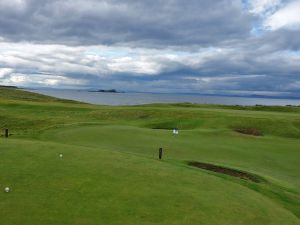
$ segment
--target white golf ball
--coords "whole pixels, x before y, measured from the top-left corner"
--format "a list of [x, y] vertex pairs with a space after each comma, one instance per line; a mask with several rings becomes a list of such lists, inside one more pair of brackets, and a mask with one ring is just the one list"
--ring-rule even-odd
[[7, 186], [4, 190], [6, 191], [4, 192], [9, 192], [10, 190], [9, 186], [8, 188]]
[[63, 154], [60, 154], [59, 157], [62, 158], [63, 156]]

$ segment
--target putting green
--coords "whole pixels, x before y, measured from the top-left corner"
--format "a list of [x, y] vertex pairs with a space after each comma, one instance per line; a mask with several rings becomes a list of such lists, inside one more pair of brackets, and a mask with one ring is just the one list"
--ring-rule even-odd
[[300, 187], [300, 177], [298, 173], [300, 166], [298, 163], [300, 155], [298, 148], [300, 144], [300, 140], [286, 140], [282, 138], [266, 137], [254, 137], [227, 132], [207, 130], [186, 130], [180, 131], [179, 135], [173, 135], [171, 130], [160, 130], [134, 127], [132, 126], [101, 125], [85, 126], [81, 125], [49, 130], [41, 135], [40, 139], [80, 146], [108, 149], [124, 152], [139, 154], [151, 158], [157, 158], [158, 148], [163, 146], [164, 152], [164, 158], [168, 160], [185, 161], [199, 161], [212, 162], [221, 165], [232, 167], [254, 173], [285, 185], [296, 190]]

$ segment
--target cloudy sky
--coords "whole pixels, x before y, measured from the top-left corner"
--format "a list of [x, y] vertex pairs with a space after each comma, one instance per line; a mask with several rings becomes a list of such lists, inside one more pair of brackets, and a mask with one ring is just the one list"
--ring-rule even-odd
[[0, 84], [26, 87], [69, 88], [73, 89], [98, 88], [104, 89], [111, 88], [126, 91], [226, 94], [248, 94], [300, 96], [300, 0], [125, 0], [0, 0]]

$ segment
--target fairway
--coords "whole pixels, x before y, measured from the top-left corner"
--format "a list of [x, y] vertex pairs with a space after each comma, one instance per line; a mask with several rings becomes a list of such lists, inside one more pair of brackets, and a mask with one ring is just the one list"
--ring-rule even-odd
[[[202, 225], [300, 225], [300, 107], [253, 107], [198, 105], [185, 104], [130, 106], [100, 106], [62, 100], [17, 90], [0, 88], [0, 129], [9, 128], [10, 134], [9, 138], [0, 137], [0, 225], [57, 225], [129, 224]], [[259, 183], [193, 167], [187, 164], [192, 161], [209, 163], [249, 173], [259, 178]], [[261, 131], [261, 136], [257, 136], [235, 132], [239, 129], [248, 130], [252, 128]], [[163, 148], [163, 159], [158, 161], [158, 148]], [[172, 134], [174, 126], [179, 128], [179, 135]], [[4, 191], [4, 187], [10, 187], [9, 194]]]

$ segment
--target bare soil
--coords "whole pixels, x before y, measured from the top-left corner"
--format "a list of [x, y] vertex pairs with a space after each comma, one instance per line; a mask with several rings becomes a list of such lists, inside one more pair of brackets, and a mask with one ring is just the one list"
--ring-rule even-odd
[[243, 134], [257, 136], [263, 136], [263, 133], [259, 130], [255, 128], [236, 128], [235, 131]]
[[261, 181], [259, 178], [251, 174], [233, 169], [223, 167], [207, 163], [195, 162], [188, 162], [188, 165], [203, 169], [219, 173], [225, 174], [230, 176], [237, 177], [241, 179], [248, 180], [258, 183]]

